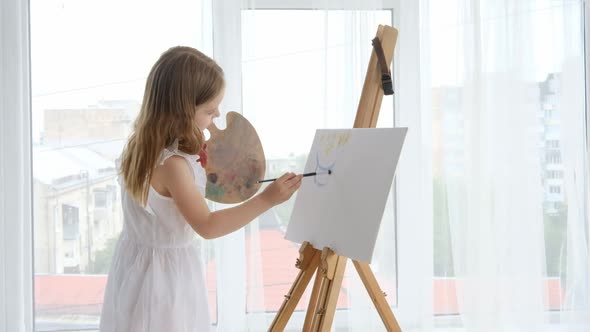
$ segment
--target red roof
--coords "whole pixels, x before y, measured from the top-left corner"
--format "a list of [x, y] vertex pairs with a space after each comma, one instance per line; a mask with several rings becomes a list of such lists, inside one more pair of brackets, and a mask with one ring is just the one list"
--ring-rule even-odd
[[[37, 315], [53, 315], [74, 314], [99, 315], [107, 278], [106, 275], [35, 275], [35, 303]], [[295, 266], [295, 262], [298, 257], [298, 246], [283, 238], [283, 233], [277, 230], [260, 230], [262, 274], [264, 289], [264, 308], [247, 308], [253, 311], [277, 311], [289, 290], [299, 270]], [[434, 299], [433, 308], [435, 314], [453, 314], [458, 312], [458, 306], [456, 298], [456, 289], [457, 283], [454, 278], [433, 278]], [[563, 294], [558, 277], [547, 280], [548, 302], [548, 309], [553, 310], [560, 308]], [[207, 265], [207, 283], [211, 313], [215, 321], [216, 296], [215, 261]], [[338, 308], [346, 308], [348, 304], [348, 299], [346, 294], [347, 280], [345, 276], [338, 301]], [[390, 285], [384, 280], [377, 280], [382, 288], [388, 295], [388, 301], [395, 299], [394, 292], [394, 285]], [[313, 278], [296, 309], [303, 310], [307, 307], [307, 297], [312, 288]], [[347, 273], [355, 270], [349, 261], [347, 267]], [[250, 242], [246, 241], [246, 246], [250, 246]]]

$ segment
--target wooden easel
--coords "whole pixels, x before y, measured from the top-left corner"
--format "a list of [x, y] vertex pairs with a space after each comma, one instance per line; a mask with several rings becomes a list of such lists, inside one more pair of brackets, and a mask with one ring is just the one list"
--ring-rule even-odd
[[[338, 298], [348, 258], [335, 254], [329, 247], [324, 247], [321, 251], [312, 247], [306, 240], [299, 249], [299, 257], [296, 261], [296, 266], [300, 271], [269, 329], [273, 332], [283, 331], [287, 323], [305, 290], [313, 274], [317, 271], [302, 331], [330, 331], [332, 325]], [[366, 76], [355, 119], [354, 128], [375, 128], [383, 96], [381, 75], [376, 54], [373, 49], [369, 63]], [[352, 260], [355, 267], [377, 310], [387, 330], [393, 332], [402, 332], [370, 267], [367, 263]], [[376, 36], [380, 40], [388, 68], [391, 63], [398, 33], [396, 29], [388, 26], [379, 25]]]

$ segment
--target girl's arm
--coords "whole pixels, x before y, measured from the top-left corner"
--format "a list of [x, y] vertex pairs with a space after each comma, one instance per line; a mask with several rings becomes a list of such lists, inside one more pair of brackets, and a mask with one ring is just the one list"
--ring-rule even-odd
[[209, 239], [216, 238], [238, 230], [272, 207], [286, 201], [300, 186], [302, 177], [293, 173], [286, 173], [271, 184], [262, 192], [242, 204], [226, 209], [210, 212], [204, 198], [194, 184], [192, 171], [182, 157], [173, 156], [167, 159], [165, 163], [157, 168], [152, 181], [156, 180], [174, 200], [180, 211], [193, 229], [204, 238]]

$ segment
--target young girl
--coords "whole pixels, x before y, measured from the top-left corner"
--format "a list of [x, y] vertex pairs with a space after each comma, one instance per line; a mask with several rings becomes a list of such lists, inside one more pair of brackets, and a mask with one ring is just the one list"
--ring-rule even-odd
[[147, 79], [143, 103], [132, 134], [122, 155], [120, 165], [124, 226], [114, 254], [105, 294], [100, 325], [101, 332], [190, 332], [207, 331], [210, 326], [203, 270], [196, 248], [191, 245], [195, 232], [206, 239], [217, 238], [239, 229], [270, 208], [289, 199], [301, 184], [301, 175], [286, 173], [260, 193], [240, 205], [227, 209], [210, 212], [204, 198], [206, 179], [204, 170], [197, 160], [204, 143], [203, 131], [220, 115], [218, 108], [224, 94], [224, 81], [222, 69], [211, 59], [197, 50], [187, 47], [176, 47], [166, 51], [154, 65]]

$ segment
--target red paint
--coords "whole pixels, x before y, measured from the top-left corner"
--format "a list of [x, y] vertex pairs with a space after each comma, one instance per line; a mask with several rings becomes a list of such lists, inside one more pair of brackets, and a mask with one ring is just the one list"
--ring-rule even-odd
[[202, 167], [205, 168], [207, 164], [207, 151], [206, 153], [207, 144], [204, 144], [203, 148], [202, 149], [198, 154], [199, 155], [199, 159], [197, 159], [197, 162], [200, 162]]

